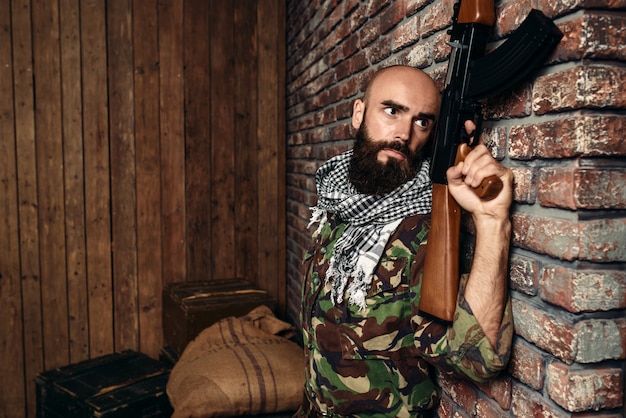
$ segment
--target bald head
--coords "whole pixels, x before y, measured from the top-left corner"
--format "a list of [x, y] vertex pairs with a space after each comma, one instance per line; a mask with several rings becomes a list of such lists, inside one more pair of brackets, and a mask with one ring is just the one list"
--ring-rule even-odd
[[421, 70], [413, 67], [402, 65], [398, 65], [381, 69], [370, 79], [366, 87], [363, 99], [366, 105], [371, 97], [372, 93], [380, 90], [384, 90], [393, 85], [405, 89], [412, 94], [424, 95], [427, 100], [432, 99], [437, 102], [437, 110], [440, 99], [440, 93], [438, 88], [430, 76]]
[[[353, 108], [352, 125], [358, 130], [365, 117], [365, 108], [383, 110], [392, 108], [392, 112], [400, 111], [409, 113], [411, 117], [429, 119], [434, 123], [438, 115], [441, 101], [441, 94], [432, 78], [420, 69], [402, 65], [398, 65], [379, 70], [367, 84], [363, 98], [355, 101]], [[372, 114], [371, 110], [368, 115]]]

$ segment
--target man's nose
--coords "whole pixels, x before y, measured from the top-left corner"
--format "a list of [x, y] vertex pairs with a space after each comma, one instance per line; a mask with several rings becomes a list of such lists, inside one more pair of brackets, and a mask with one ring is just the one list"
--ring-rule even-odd
[[407, 141], [411, 138], [412, 128], [413, 122], [411, 118], [407, 118], [405, 119], [399, 120], [396, 126], [396, 138], [403, 141]]

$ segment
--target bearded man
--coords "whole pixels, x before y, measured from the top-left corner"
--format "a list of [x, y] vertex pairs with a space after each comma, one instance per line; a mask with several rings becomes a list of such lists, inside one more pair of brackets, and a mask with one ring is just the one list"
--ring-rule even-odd
[[[295, 416], [376, 417], [422, 417], [437, 404], [437, 391], [432, 379], [434, 367], [442, 373], [482, 381], [492, 378], [507, 365], [513, 330], [507, 286], [508, 257], [511, 228], [509, 214], [512, 197], [512, 171], [494, 160], [484, 145], [477, 145], [462, 162], [446, 171], [449, 191], [462, 208], [471, 214], [475, 226], [476, 240], [471, 270], [462, 280], [453, 323], [448, 324], [420, 315], [418, 309], [431, 207], [428, 151], [440, 105], [440, 93], [432, 79], [422, 71], [406, 66], [393, 66], [377, 72], [367, 86], [363, 97], [355, 100], [351, 124], [358, 131], [353, 149], [330, 159], [316, 173], [318, 200], [310, 224], [317, 224], [312, 244], [305, 256], [306, 275], [303, 285], [301, 321], [306, 362], [306, 379], [303, 404]], [[497, 198], [484, 202], [471, 190], [492, 174], [500, 177], [504, 186]], [[470, 132], [475, 127], [468, 121], [465, 128]]]

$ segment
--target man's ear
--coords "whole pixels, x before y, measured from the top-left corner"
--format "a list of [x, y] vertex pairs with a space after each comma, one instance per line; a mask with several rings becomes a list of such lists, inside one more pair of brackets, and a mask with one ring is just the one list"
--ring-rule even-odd
[[355, 129], [359, 129], [363, 121], [365, 107], [365, 103], [360, 99], [356, 99], [353, 105], [352, 120], [352, 125]]

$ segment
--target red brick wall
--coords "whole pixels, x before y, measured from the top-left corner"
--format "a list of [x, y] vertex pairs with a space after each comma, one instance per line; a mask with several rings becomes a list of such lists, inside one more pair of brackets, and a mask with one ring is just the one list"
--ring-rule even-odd
[[[623, 139], [626, 126], [626, 35], [618, 32], [626, 26], [625, 1], [510, 0], [497, 2], [497, 25], [493, 38], [507, 37], [534, 6], [553, 18], [566, 35], [547, 64], [531, 82], [489, 101], [483, 138], [498, 158], [515, 170], [514, 233], [510, 275], [516, 330], [512, 360], [508, 371], [495, 382], [482, 386], [439, 378], [444, 396], [439, 412], [441, 417], [545, 417], [624, 417], [624, 385], [626, 350], [626, 143]], [[324, 160], [352, 146], [349, 119], [353, 100], [358, 97], [364, 80], [378, 67], [401, 62], [422, 68], [440, 82], [445, 73], [448, 50], [446, 28], [452, 16], [452, 0], [326, 0], [288, 1], [288, 98], [288, 274], [290, 319], [297, 322], [302, 272], [301, 257], [309, 241], [308, 208], [315, 203], [314, 171]]]

